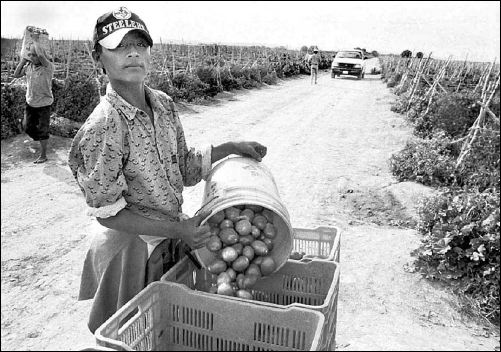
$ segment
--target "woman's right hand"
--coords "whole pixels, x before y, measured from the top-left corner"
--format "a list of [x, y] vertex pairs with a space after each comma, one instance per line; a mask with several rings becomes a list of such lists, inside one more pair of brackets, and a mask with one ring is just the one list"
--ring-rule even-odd
[[193, 249], [198, 249], [204, 246], [210, 236], [210, 227], [208, 224], [200, 225], [200, 224], [206, 217], [210, 215], [210, 211], [206, 213], [201, 213], [193, 217], [186, 220], [182, 220], [177, 224], [179, 237], [188, 245]]

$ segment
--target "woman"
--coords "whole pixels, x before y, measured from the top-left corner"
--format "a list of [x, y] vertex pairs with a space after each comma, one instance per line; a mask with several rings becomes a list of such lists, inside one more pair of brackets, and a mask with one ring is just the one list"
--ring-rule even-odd
[[209, 214], [200, 214], [191, 218], [182, 215], [183, 187], [195, 185], [208, 175], [213, 163], [231, 154], [251, 157], [259, 161], [266, 153], [266, 148], [257, 142], [230, 142], [196, 151], [187, 147], [182, 127], [175, 104], [165, 93], [147, 87], [144, 82], [150, 67], [150, 50], [153, 43], [145, 24], [137, 15], [122, 7], [99, 17], [95, 25], [93, 59], [109, 78], [106, 94], [78, 132], [73, 141], [69, 156], [69, 165], [86, 199], [90, 215], [96, 217], [99, 227], [85, 261], [80, 289], [79, 300], [94, 298], [88, 325], [92, 333], [118, 309], [151, 282], [156, 280], [179, 258], [173, 258], [174, 250], [181, 240], [193, 249], [202, 247], [210, 234], [208, 225], [200, 226], [201, 221]]
[[26, 75], [27, 79], [26, 102], [23, 122], [22, 125], [25, 132], [35, 141], [40, 141], [40, 156], [33, 162], [37, 164], [47, 162], [47, 146], [49, 138], [49, 131], [51, 107], [54, 101], [52, 90], [52, 81], [54, 73], [54, 65], [51, 63], [45, 50], [39, 43], [39, 35], [34, 35], [35, 42], [29, 47], [26, 57], [22, 58], [14, 73], [14, 77], [18, 78]]

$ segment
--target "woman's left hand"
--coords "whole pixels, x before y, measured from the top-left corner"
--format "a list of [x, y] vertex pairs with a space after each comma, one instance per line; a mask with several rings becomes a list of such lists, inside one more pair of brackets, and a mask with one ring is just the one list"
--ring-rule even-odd
[[235, 154], [246, 157], [250, 157], [260, 162], [265, 155], [266, 155], [267, 151], [266, 147], [257, 142], [252, 141], [250, 142], [245, 141], [241, 142], [234, 142], [234, 147], [233, 154]]

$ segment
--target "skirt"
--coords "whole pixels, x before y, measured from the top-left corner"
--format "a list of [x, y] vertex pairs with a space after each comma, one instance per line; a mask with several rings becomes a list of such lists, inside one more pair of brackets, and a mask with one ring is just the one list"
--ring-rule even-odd
[[136, 235], [121, 232], [103, 227], [99, 225], [102, 229], [96, 233], [85, 258], [81, 279], [78, 300], [94, 299], [88, 322], [88, 327], [92, 333], [120, 308], [136, 295], [150, 283], [159, 280], [163, 274], [173, 266], [184, 254], [184, 244], [179, 240], [166, 239], [156, 247], [148, 258], [147, 244]]

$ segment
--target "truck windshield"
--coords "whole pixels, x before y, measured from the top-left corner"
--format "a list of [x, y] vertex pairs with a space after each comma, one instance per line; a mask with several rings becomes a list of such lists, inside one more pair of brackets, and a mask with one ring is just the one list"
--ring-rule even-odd
[[345, 51], [347, 52], [339, 52], [336, 56], [336, 58], [348, 58], [361, 59], [362, 57], [360, 53], [358, 52], [351, 52]]

